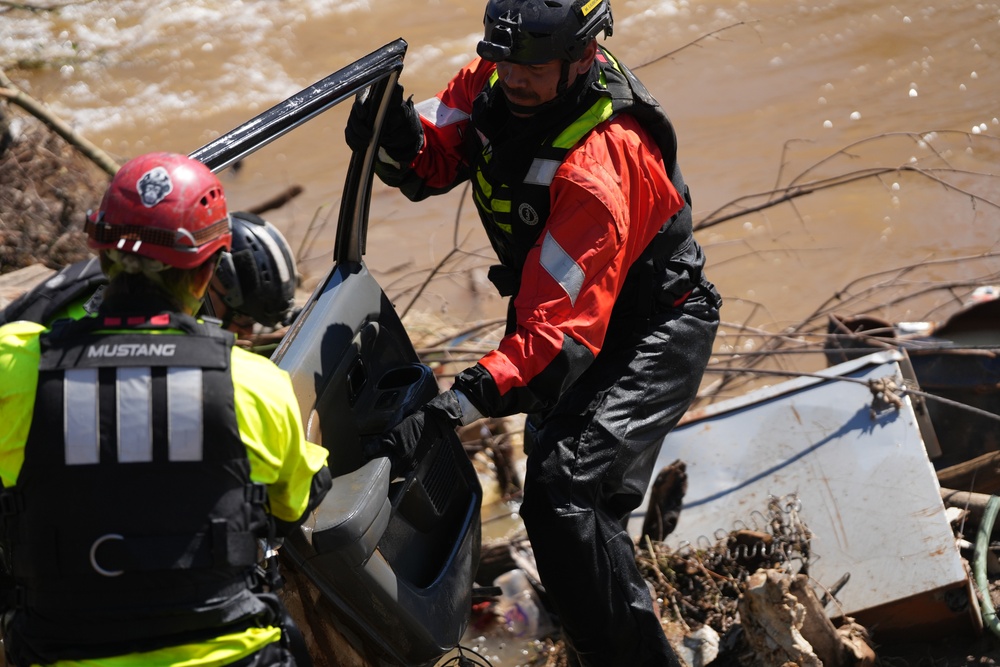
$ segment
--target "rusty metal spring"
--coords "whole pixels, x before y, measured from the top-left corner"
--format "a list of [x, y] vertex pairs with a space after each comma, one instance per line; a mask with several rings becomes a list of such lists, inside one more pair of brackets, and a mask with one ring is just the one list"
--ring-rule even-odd
[[[767, 514], [759, 510], [752, 511], [745, 520], [736, 520], [731, 530], [717, 529], [713, 534], [714, 539], [706, 535], [699, 536], [694, 543], [686, 541], [678, 545], [677, 552], [688, 555], [701, 551], [715, 550], [731, 560], [743, 560], [761, 557], [788, 563], [796, 560], [807, 561], [809, 554], [808, 546], [811, 534], [800, 518], [801, 502], [796, 493], [779, 497], [769, 496]], [[738, 543], [730, 545], [730, 535], [740, 531], [765, 533], [771, 537], [770, 542], [759, 540], [749, 543]]]

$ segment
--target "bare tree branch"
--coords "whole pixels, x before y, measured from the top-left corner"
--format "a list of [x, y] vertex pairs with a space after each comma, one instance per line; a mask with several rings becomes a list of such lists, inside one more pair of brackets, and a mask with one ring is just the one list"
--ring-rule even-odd
[[[687, 48], [698, 45], [698, 43], [713, 36], [736, 27], [749, 24], [745, 21], [741, 21], [723, 27], [705, 34], [690, 42], [678, 48], [663, 54], [650, 61], [641, 64], [631, 68], [633, 72], [673, 56]], [[758, 21], [752, 21], [749, 23], [755, 23]]]
[[41, 121], [107, 173], [112, 176], [118, 171], [119, 164], [106, 153], [79, 134], [42, 104], [16, 87], [1, 69], [0, 71], [0, 96], [17, 105]]

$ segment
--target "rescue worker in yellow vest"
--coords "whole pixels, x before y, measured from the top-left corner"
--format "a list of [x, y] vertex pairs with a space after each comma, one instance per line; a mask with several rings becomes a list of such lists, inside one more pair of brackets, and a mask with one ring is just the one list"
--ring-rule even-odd
[[[663, 439], [693, 402], [713, 347], [721, 300], [704, 273], [705, 256], [692, 234], [690, 197], [678, 167], [676, 135], [667, 115], [638, 79], [596, 39], [613, 32], [610, 0], [487, 0], [478, 56], [459, 70], [434, 98], [413, 106], [397, 85], [381, 126], [376, 174], [414, 201], [442, 193], [468, 181], [479, 217], [500, 262], [489, 274], [501, 295], [510, 296], [506, 331], [497, 348], [458, 375], [452, 387], [395, 428], [369, 455], [385, 454], [404, 463], [429, 435], [481, 417], [527, 413], [526, 468], [521, 512], [546, 595], [558, 614], [573, 664], [608, 667], [680, 665], [661, 628], [624, 524], [643, 499]], [[351, 147], [363, 147], [371, 135], [373, 104], [356, 101], [344, 135]]]
[[220, 256], [231, 244], [231, 224], [221, 183], [203, 164], [178, 154], [152, 153], [130, 160], [115, 174], [98, 211], [87, 219], [86, 232], [110, 280], [97, 316], [57, 321], [50, 327], [20, 320], [0, 327], [0, 545], [10, 585], [3, 622], [4, 645], [10, 665], [98, 665], [102, 666], [231, 665], [308, 665], [308, 652], [272, 589], [276, 581], [261, 582], [257, 551], [262, 538], [274, 542], [297, 528], [331, 488], [325, 449], [304, 440], [300, 412], [287, 375], [267, 359], [233, 346], [235, 335], [194, 318]]

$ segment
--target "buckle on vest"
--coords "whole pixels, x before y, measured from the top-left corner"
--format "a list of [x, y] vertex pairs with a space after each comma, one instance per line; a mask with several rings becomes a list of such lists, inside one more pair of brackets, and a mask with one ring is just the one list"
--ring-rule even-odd
[[244, 487], [244, 498], [247, 503], [258, 505], [265, 505], [267, 501], [267, 489], [266, 485], [260, 483], [252, 482]]

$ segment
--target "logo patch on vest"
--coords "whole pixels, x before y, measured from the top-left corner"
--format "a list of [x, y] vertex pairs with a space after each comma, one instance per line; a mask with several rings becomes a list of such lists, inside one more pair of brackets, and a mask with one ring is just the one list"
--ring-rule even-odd
[[55, 289], [61, 285], [66, 281], [66, 277], [63, 273], [58, 273], [52, 278], [48, 280], [45, 284], [46, 288], [51, 289]]
[[169, 174], [164, 167], [159, 166], [142, 175], [136, 185], [141, 200], [144, 206], [150, 208], [161, 202], [173, 189], [172, 182]]
[[521, 203], [518, 208], [518, 215], [523, 222], [531, 227], [539, 223], [539, 216], [536, 210], [528, 203]]
[[173, 357], [176, 351], [176, 345], [172, 343], [128, 343], [124, 344], [104, 344], [87, 346], [86, 358], [118, 358], [141, 357]]

